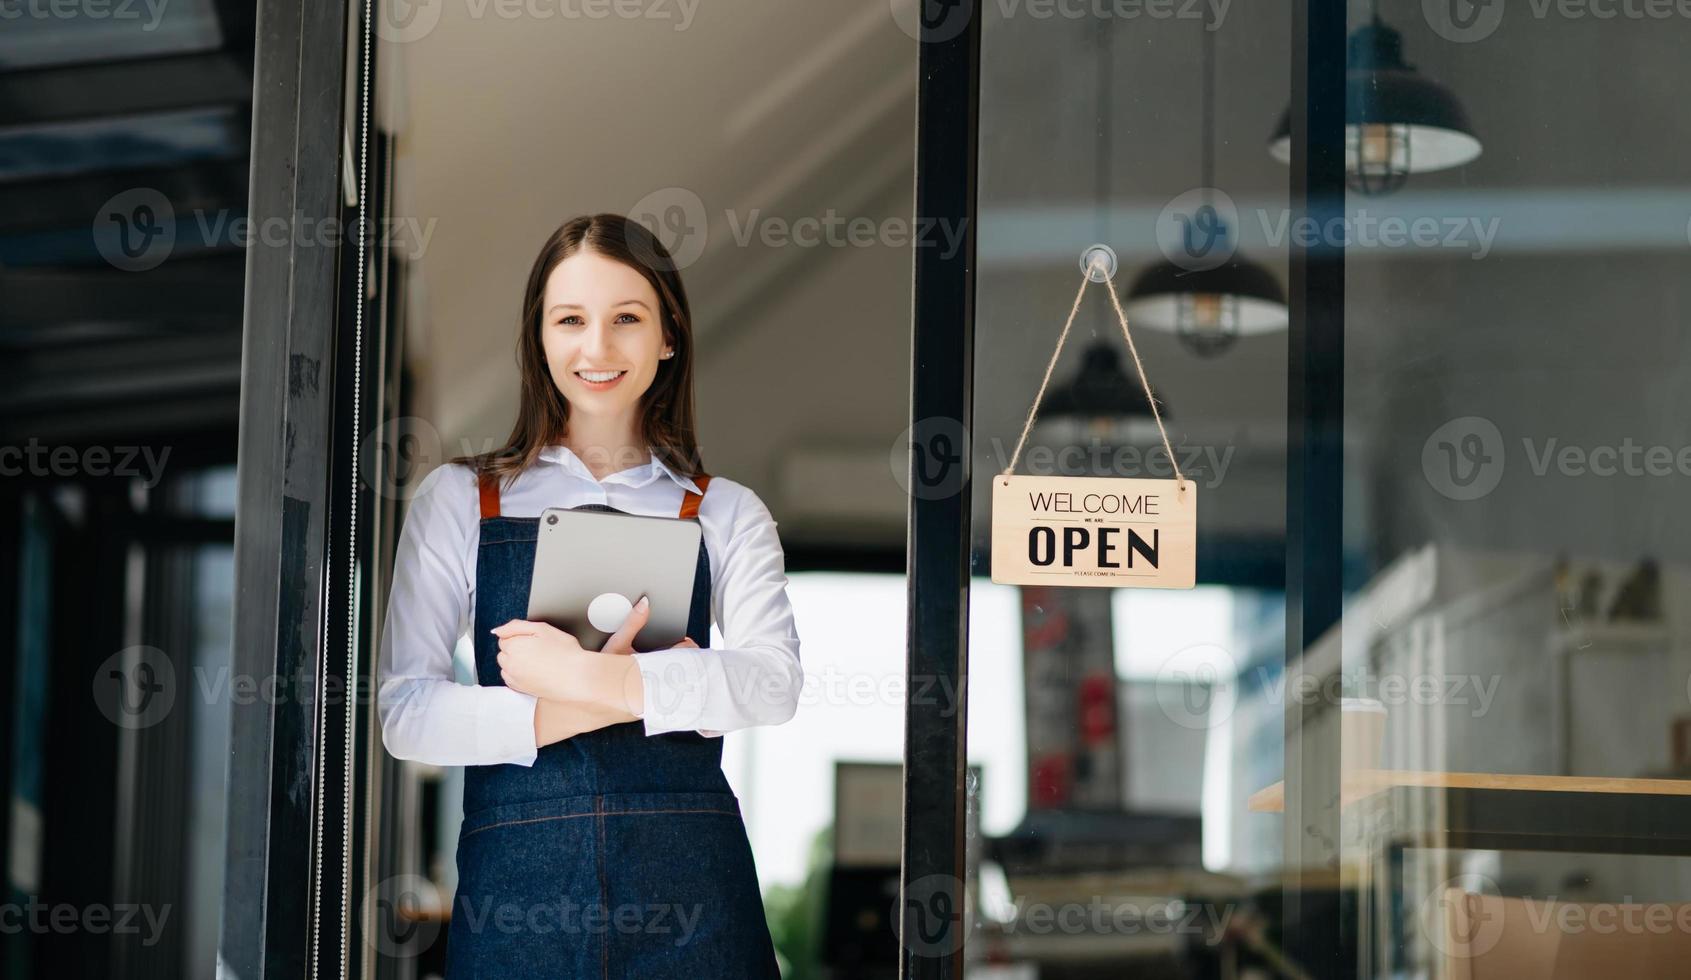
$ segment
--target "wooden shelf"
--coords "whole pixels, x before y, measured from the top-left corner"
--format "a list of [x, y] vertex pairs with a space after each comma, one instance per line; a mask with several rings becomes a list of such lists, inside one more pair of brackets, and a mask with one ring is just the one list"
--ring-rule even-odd
[[[1639, 794], [1673, 796], [1691, 796], [1691, 779], [1552, 776], [1486, 773], [1390, 770], [1357, 770], [1345, 774], [1342, 782], [1341, 805], [1351, 803], [1384, 790], [1401, 786], [1510, 790], [1526, 792]], [[1251, 795], [1246, 808], [1252, 812], [1284, 812], [1284, 783], [1277, 782]]]

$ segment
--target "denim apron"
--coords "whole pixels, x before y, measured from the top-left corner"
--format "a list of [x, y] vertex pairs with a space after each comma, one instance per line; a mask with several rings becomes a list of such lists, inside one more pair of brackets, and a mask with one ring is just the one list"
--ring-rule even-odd
[[[640, 720], [605, 727], [540, 748], [532, 767], [504, 764], [465, 767], [464, 816], [457, 847], [458, 884], [448, 928], [448, 980], [486, 980], [537, 977], [659, 980], [780, 979], [750, 847], [737, 800], [721, 769], [722, 741], [690, 731], [646, 736]], [[497, 484], [483, 480], [473, 636], [478, 684], [502, 685], [493, 626], [526, 617], [539, 519], [500, 516]], [[709, 644], [711, 582], [708, 552], [701, 541], [686, 635], [702, 648]], [[701, 495], [689, 492], [679, 517], [695, 519]], [[575, 509], [621, 512], [601, 503]], [[694, 481], [707, 490], [708, 476]]]

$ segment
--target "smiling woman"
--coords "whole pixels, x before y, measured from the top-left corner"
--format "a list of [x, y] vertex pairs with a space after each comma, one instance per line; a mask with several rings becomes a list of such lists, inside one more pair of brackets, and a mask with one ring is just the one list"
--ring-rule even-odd
[[[426, 477], [403, 527], [382, 643], [380, 708], [384, 743], [395, 757], [465, 767], [464, 806], [448, 947], [448, 975], [778, 978], [779, 974], [740, 805], [721, 768], [723, 732], [788, 721], [803, 682], [781, 546], [769, 511], [748, 487], [703, 473], [694, 436], [690, 323], [684, 290], [665, 250], [642, 225], [602, 213], [567, 221], [546, 241], [529, 274], [517, 349], [523, 389], [517, 420], [505, 448], [458, 459]], [[702, 530], [684, 641], [669, 649], [634, 651], [632, 641], [653, 613], [644, 598], [600, 650], [587, 650], [571, 632], [527, 618], [541, 510], [556, 507], [697, 520]], [[702, 920], [679, 941], [659, 927], [594, 931], [587, 922], [636, 919], [672, 909]], [[455, 682], [451, 652], [465, 620], [472, 624], [476, 685]], [[559, 925], [547, 912], [560, 900], [583, 915]], [[728, 642], [709, 649], [713, 611]]]

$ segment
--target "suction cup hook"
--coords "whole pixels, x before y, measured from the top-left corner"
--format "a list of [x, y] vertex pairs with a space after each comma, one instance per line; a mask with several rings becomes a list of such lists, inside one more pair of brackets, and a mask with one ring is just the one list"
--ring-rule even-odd
[[1084, 274], [1093, 282], [1103, 282], [1113, 279], [1118, 267], [1117, 255], [1108, 245], [1100, 243], [1088, 247], [1080, 257], [1080, 266]]

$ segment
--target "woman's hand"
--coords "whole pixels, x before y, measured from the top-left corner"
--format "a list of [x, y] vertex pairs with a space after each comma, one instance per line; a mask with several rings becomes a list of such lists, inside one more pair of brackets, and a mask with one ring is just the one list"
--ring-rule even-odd
[[619, 629], [608, 638], [600, 652], [607, 654], [629, 655], [633, 653], [632, 643], [635, 636], [649, 621], [650, 613], [650, 598], [643, 596], [634, 606]]
[[[600, 652], [586, 651], [575, 636], [541, 621], [513, 620], [491, 630], [500, 639], [497, 660], [505, 686], [545, 701], [567, 702], [572, 714], [584, 717], [584, 709], [598, 722], [582, 731], [639, 717], [644, 703], [644, 681], [631, 657], [633, 639], [649, 617], [649, 602], [644, 598]], [[684, 637], [675, 648], [697, 648], [696, 642]], [[546, 726], [555, 734], [565, 729], [554, 724]]]
[[543, 622], [522, 620], [512, 620], [491, 630], [499, 639], [499, 652], [496, 659], [506, 686], [538, 698], [557, 701], [591, 700], [581, 683], [586, 672], [584, 658], [595, 656], [582, 648], [575, 636]]
[[[643, 597], [635, 605], [621, 627], [607, 639], [601, 651], [603, 653], [624, 655], [633, 654], [632, 642], [634, 638], [650, 619], [650, 605], [648, 597]], [[674, 645], [678, 648], [685, 647], [698, 648], [697, 644], [689, 637], [684, 637], [680, 642]]]

